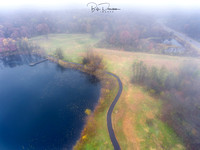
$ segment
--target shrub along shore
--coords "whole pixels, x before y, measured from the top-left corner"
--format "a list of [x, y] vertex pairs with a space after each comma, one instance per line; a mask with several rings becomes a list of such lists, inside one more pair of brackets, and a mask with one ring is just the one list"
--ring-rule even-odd
[[107, 112], [113, 100], [116, 95], [119, 88], [117, 80], [112, 76], [107, 74], [102, 70], [98, 70], [92, 73], [90, 72], [90, 68], [87, 67], [89, 66], [73, 63], [67, 62], [57, 59], [51, 57], [47, 58], [51, 61], [58, 63], [60, 65], [65, 68], [70, 68], [80, 70], [80, 71], [94, 75], [100, 80], [101, 84], [101, 92], [99, 100], [97, 104], [93, 113], [88, 114], [84, 128], [81, 133], [81, 135], [75, 146], [74, 145], [73, 149], [113, 149], [113, 148], [109, 135], [107, 128], [107, 122], [106, 120], [107, 116]]

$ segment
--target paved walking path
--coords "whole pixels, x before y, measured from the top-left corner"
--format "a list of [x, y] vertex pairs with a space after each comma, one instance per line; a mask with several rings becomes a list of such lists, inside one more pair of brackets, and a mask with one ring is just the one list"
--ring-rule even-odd
[[115, 135], [112, 125], [112, 121], [111, 116], [116, 103], [117, 103], [118, 100], [122, 92], [123, 87], [122, 84], [122, 83], [119, 77], [116, 75], [112, 73], [107, 72], [107, 74], [111, 75], [117, 79], [118, 80], [119, 88], [118, 92], [115, 98], [110, 106], [110, 107], [107, 114], [107, 125], [110, 137], [111, 140], [115, 150], [120, 150], [120, 147]]

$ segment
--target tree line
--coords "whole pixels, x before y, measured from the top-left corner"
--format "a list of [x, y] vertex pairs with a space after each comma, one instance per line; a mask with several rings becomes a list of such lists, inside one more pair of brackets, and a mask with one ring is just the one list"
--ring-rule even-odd
[[[85, 33], [89, 34], [94, 38], [97, 32], [103, 32], [104, 34], [101, 41], [98, 44], [99, 47], [110, 47], [123, 50], [130, 51], [134, 51], [156, 53], [166, 54], [173, 55], [189, 55], [194, 56], [198, 53], [190, 47], [186, 47], [186, 50], [181, 53], [176, 53], [170, 52], [166, 53], [165, 50], [171, 46], [162, 43], [166, 40], [174, 38], [173, 34], [166, 31], [158, 24], [156, 22], [156, 18], [151, 14], [149, 15], [131, 11], [127, 13], [125, 12], [109, 14], [93, 13], [88, 13], [87, 11], [77, 10], [61, 10], [59, 11], [29, 11], [9, 13], [8, 14], [4, 13], [0, 14], [0, 51], [3, 51], [2, 46], [3, 40], [9, 40], [9, 39], [17, 41], [22, 38], [30, 38], [35, 36], [46, 35], [46, 38], [48, 38], [48, 34], [55, 33]], [[12, 42], [8, 42], [12, 48]]]
[[90, 15], [82, 12], [83, 11], [69, 11], [65, 10], [67, 11], [54, 11], [56, 12], [48, 11], [37, 11], [35, 12], [31, 11], [0, 14], [0, 52], [5, 51], [13, 51], [18, 49], [17, 47], [18, 43], [24, 42], [24, 39], [28, 39], [35, 36], [46, 35], [46, 38], [48, 38], [48, 34], [53, 33], [88, 33], [95, 37], [95, 33], [103, 30], [104, 22], [105, 21], [100, 21], [98, 20], [103, 20], [103, 16], [96, 16], [90, 17]]
[[167, 17], [167, 25], [174, 29], [184, 33], [189, 36], [199, 41], [200, 41], [200, 27], [199, 29], [200, 21], [199, 12], [198, 12], [193, 11], [188, 14], [184, 13], [173, 13]]
[[15, 40], [11, 38], [0, 38], [0, 53], [12, 52], [19, 51], [25, 51], [32, 52], [34, 50], [36, 51], [41, 49], [39, 45], [38, 47], [38, 45], [31, 42], [25, 37], [23, 38], [21, 38], [17, 40]]
[[141, 85], [145, 87], [150, 93], [158, 96], [165, 100], [164, 102], [162, 118], [165, 121], [171, 126], [180, 137], [182, 137], [185, 142], [188, 149], [195, 150], [199, 149], [200, 145], [200, 99], [199, 101], [200, 95], [199, 91], [200, 87], [200, 73], [199, 69], [196, 64], [190, 63], [184, 63], [176, 73], [169, 72], [166, 68], [163, 67], [159, 69], [155, 67], [147, 67], [142, 61], [133, 63], [133, 72], [132, 83]]

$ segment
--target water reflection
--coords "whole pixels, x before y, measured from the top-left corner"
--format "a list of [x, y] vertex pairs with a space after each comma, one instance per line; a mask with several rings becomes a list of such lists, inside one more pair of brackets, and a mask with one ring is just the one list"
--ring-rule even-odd
[[[87, 79], [90, 83], [95, 84], [99, 83], [100, 81], [98, 78], [93, 75], [87, 75], [87, 73], [82, 73], [85, 74]], [[56, 66], [56, 70], [63, 73], [64, 72], [67, 70], [73, 70], [70, 68], [65, 68], [61, 66], [58, 64]]]
[[89, 75], [91, 76], [87, 76], [88, 81], [93, 84], [95, 84], [99, 83], [100, 80], [93, 75]]
[[63, 67], [58, 64], [56, 66], [56, 70], [63, 73], [63, 72], [67, 69]]
[[1, 59], [0, 65], [3, 67], [0, 71], [0, 140], [0, 149], [10, 150], [33, 149], [31, 150], [54, 149], [65, 149], [63, 148], [71, 149], [78, 139], [83, 128], [85, 121], [86, 114], [85, 113], [85, 109], [89, 109], [94, 110], [95, 106], [97, 103], [100, 93], [100, 84], [95, 77], [79, 71], [71, 69], [66, 69], [57, 65], [57, 64], [47, 61], [34, 66], [30, 68], [29, 63], [38, 61], [42, 58], [35, 55], [11, 55]]
[[28, 54], [16, 54], [4, 55], [0, 55], [0, 66], [1, 68], [6, 67], [12, 68], [18, 66], [25, 65], [29, 65], [31, 63], [36, 62], [43, 59], [40, 55], [36, 54], [26, 53]]

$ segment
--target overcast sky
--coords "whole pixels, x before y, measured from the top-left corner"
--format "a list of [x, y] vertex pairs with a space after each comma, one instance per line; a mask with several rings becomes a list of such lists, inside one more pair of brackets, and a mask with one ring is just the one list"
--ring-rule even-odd
[[179, 8], [194, 9], [200, 8], [200, 0], [71, 0], [73, 1], [65, 0], [0, 0], [0, 9], [17, 9], [23, 7], [29, 6], [30, 7], [52, 8], [62, 7], [73, 6], [85, 7], [87, 3], [92, 2], [100, 3], [105, 2], [109, 2], [113, 7], [117, 6], [117, 7], [121, 6], [125, 6], [140, 7], [138, 6], [145, 8], [156, 8], [154, 7], [161, 8], [170, 8], [175, 7]]

